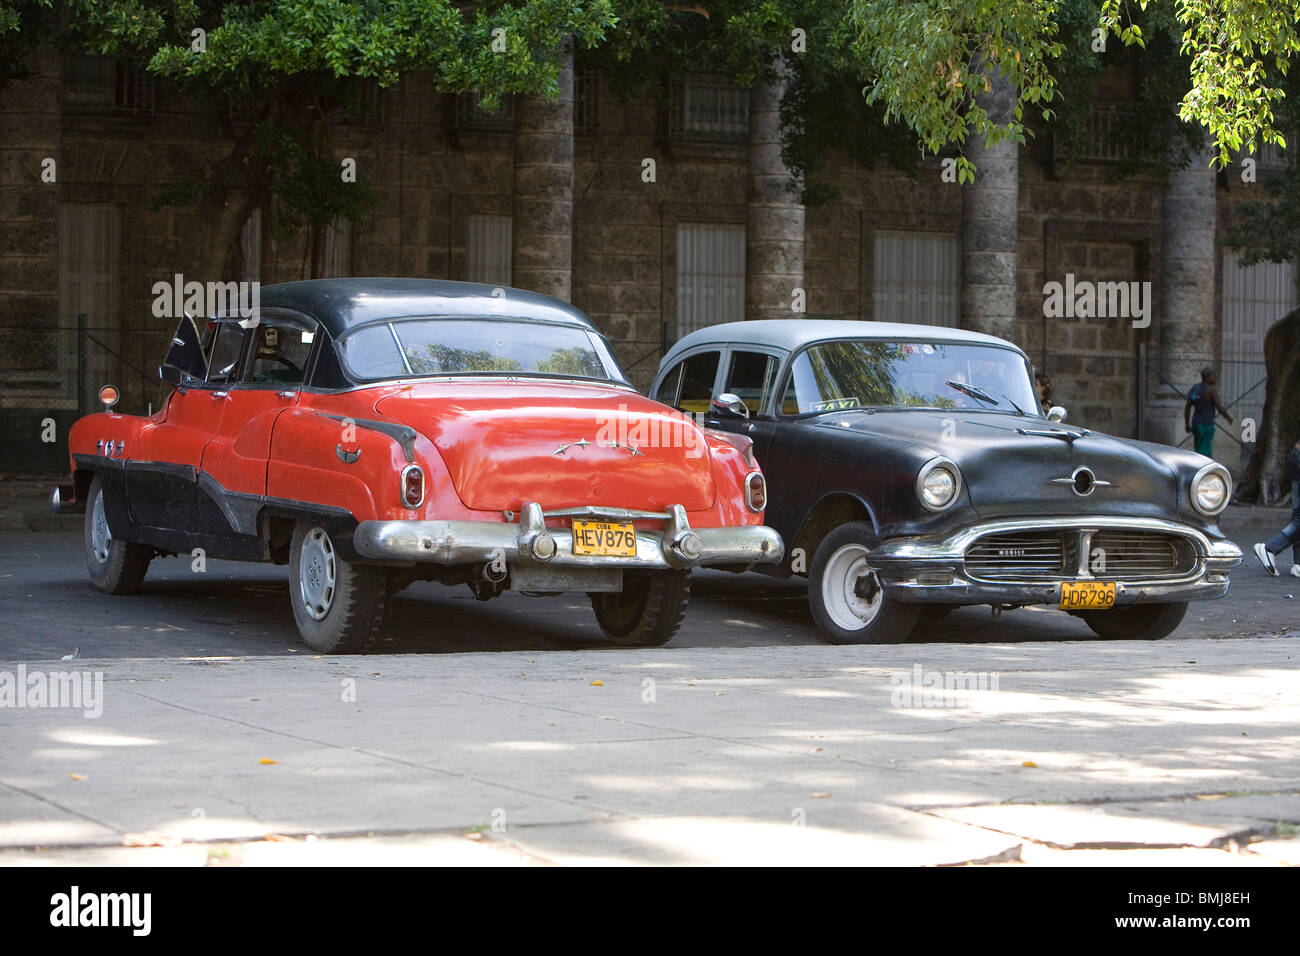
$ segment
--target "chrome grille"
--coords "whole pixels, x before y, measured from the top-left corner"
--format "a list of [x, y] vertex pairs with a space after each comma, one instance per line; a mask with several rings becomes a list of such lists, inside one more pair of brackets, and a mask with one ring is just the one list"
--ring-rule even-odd
[[[988, 534], [976, 539], [967, 549], [965, 559], [967, 573], [972, 579], [1005, 582], [1053, 582], [1080, 578], [1080, 551], [1086, 532], [1081, 529], [1042, 529]], [[1188, 540], [1176, 534], [1130, 529], [1102, 529], [1091, 533], [1090, 557], [1095, 570], [1090, 576], [1098, 579], [1131, 582], [1177, 577], [1192, 571], [1196, 565], [1196, 553]]]
[[965, 556], [967, 571], [975, 577], [1014, 581], [1058, 580], [1071, 573], [1077, 564], [1077, 533], [1056, 531], [1030, 531], [993, 534], [978, 538], [968, 549]]
[[1100, 551], [1105, 560], [1104, 571], [1098, 570], [1095, 576], [1121, 578], [1126, 580], [1172, 576], [1190, 572], [1195, 566], [1196, 555], [1187, 540], [1177, 535], [1155, 532], [1118, 529], [1107, 529], [1096, 532], [1091, 543], [1094, 556]]

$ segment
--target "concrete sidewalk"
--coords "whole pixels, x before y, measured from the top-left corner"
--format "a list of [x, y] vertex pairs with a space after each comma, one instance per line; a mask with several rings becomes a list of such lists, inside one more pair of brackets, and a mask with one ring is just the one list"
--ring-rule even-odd
[[1300, 640], [1274, 639], [859, 647], [806, 646], [337, 657], [26, 663], [27, 672], [76, 669], [103, 674], [103, 716], [68, 708], [0, 707], [0, 865], [87, 863], [228, 865], [340, 863], [567, 864], [957, 864], [971, 862], [1261, 865], [1300, 862], [1300, 691], [1296, 690]]

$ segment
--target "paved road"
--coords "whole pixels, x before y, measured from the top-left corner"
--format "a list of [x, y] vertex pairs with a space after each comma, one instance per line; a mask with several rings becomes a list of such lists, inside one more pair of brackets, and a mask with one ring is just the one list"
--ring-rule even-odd
[[[83, 661], [79, 673], [101, 679], [94, 707], [0, 707], [0, 867], [16, 864], [511, 863], [946, 864], [985, 861], [1078, 865], [1254, 865], [1300, 861], [1300, 712], [1295, 637], [1233, 640], [896, 646], [672, 647], [643, 650], [171, 660]], [[1188, 889], [1240, 889], [1228, 880], [1202, 878]]]
[[[309, 653], [297, 635], [287, 597], [287, 568], [212, 561], [203, 574], [193, 572], [187, 559], [156, 560], [139, 595], [113, 598], [96, 592], [87, 584], [80, 534], [0, 532], [0, 660], [50, 660], [78, 648], [88, 658], [290, 655]], [[476, 602], [466, 588], [418, 583], [396, 600], [381, 653], [591, 649], [605, 646], [585, 598], [577, 595], [538, 599], [509, 594], [489, 602]], [[704, 572], [695, 574], [690, 611], [672, 647], [740, 647], [814, 645], [823, 643], [810, 618], [802, 582], [780, 582], [763, 576]], [[1197, 603], [1173, 639], [1237, 638], [1294, 633], [1300, 620], [1300, 579], [1268, 578], [1250, 560], [1234, 577], [1231, 593], [1223, 600]], [[1000, 643], [1088, 639], [1093, 635], [1081, 621], [1052, 610], [1032, 608], [1008, 612], [995, 619], [986, 607], [961, 609], [942, 622], [927, 625], [913, 640], [925, 643]]]

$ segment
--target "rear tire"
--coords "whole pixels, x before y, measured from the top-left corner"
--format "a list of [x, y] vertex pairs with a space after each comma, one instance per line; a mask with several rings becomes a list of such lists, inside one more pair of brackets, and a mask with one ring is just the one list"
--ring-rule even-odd
[[331, 538], [324, 528], [309, 521], [298, 521], [295, 527], [290, 549], [290, 595], [294, 616], [300, 633], [309, 648], [321, 654], [357, 653], [381, 628], [388, 597], [387, 571], [381, 567], [354, 564], [340, 557]]
[[852, 522], [840, 526], [825, 537], [817, 549], [809, 574], [809, 603], [814, 620], [827, 639], [836, 644], [875, 644], [903, 642], [918, 622], [921, 606], [902, 603], [886, 593], [877, 575], [866, 566], [866, 556], [876, 542], [872, 526], [865, 522]]
[[98, 474], [93, 479], [88, 493], [83, 532], [83, 539], [89, 578], [96, 588], [106, 593], [121, 595], [134, 593], [139, 589], [155, 551], [150, 547], [113, 538], [107, 524], [104, 487]]
[[1181, 623], [1188, 608], [1188, 602], [1176, 603], [1132, 605], [1100, 611], [1080, 612], [1080, 616], [1100, 638], [1113, 640], [1159, 640], [1171, 634]]
[[629, 647], [660, 646], [667, 643], [678, 630], [683, 620], [690, 595], [690, 570], [670, 570], [637, 574], [625, 572], [623, 590], [617, 593], [595, 592], [589, 594], [595, 616], [602, 631], [614, 645]]

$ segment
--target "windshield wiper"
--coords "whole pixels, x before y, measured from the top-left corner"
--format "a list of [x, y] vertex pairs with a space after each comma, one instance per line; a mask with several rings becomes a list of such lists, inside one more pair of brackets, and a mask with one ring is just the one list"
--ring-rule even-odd
[[1025, 413], [1017, 403], [1004, 394], [995, 392], [992, 393], [978, 386], [949, 380], [945, 384], [963, 393], [994, 406], [1001, 404], [995, 396], [999, 396], [1013, 407], [1018, 414], [1023, 417]]

